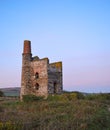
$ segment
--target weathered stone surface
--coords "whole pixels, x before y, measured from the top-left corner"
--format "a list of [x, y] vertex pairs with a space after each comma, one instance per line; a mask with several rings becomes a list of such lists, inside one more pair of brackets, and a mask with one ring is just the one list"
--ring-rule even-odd
[[40, 59], [38, 56], [34, 57], [32, 57], [31, 50], [31, 42], [26, 40], [24, 42], [24, 50], [22, 56], [22, 73], [21, 84], [21, 88], [20, 97], [22, 101], [22, 95], [32, 94], [38, 96], [43, 96], [47, 97], [49, 93], [50, 94], [58, 93], [58, 94], [62, 93], [63, 88], [62, 77], [62, 62], [57, 62], [49, 64], [49, 59], [47, 58]]

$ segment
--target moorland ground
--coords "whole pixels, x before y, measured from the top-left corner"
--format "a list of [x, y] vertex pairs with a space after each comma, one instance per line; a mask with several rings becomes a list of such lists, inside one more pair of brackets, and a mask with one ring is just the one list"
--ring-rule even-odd
[[24, 101], [22, 103], [19, 99], [19, 97], [0, 97], [0, 130], [110, 130], [110, 94], [94, 94], [84, 95], [81, 93], [76, 92], [73, 92], [69, 93], [65, 93], [61, 95], [51, 95], [46, 99], [41, 98], [43, 97], [37, 97], [37, 98], [31, 95], [28, 95], [24, 97]]

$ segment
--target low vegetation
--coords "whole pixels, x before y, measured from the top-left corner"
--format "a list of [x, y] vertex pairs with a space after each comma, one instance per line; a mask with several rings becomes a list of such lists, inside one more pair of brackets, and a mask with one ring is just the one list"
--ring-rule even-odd
[[42, 97], [37, 97], [30, 95], [24, 96], [24, 101], [20, 103], [19, 99], [12, 98], [9, 100], [5, 100], [5, 99], [0, 101], [0, 130], [110, 130], [110, 94], [90, 94], [84, 95], [81, 93], [77, 92], [65, 93], [61, 95], [49, 95], [47, 99], [43, 99]]
[[1, 90], [0, 92], [0, 97], [3, 97], [4, 95], [4, 94]]

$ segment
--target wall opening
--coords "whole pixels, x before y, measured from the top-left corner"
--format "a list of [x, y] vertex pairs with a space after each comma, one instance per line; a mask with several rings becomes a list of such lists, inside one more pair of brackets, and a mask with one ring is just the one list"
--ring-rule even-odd
[[37, 82], [34, 87], [36, 90], [39, 90], [39, 84]]
[[54, 87], [54, 93], [57, 93], [57, 83], [55, 82], [53, 83]]
[[38, 79], [39, 77], [39, 73], [37, 71], [35, 74], [35, 78]]

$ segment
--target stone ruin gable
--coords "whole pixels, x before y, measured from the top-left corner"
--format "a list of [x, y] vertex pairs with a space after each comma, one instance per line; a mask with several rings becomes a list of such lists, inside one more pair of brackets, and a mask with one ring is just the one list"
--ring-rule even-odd
[[31, 62], [31, 67], [32, 71], [31, 74], [32, 88], [33, 88], [32, 93], [33, 94], [37, 96], [47, 96], [48, 94], [48, 75], [47, 71], [48, 63], [49, 62], [48, 58], [38, 59], [40, 58], [34, 57], [32, 61]]
[[62, 93], [62, 62], [57, 62], [49, 64], [48, 73], [48, 90], [50, 94], [57, 93], [58, 94]]

